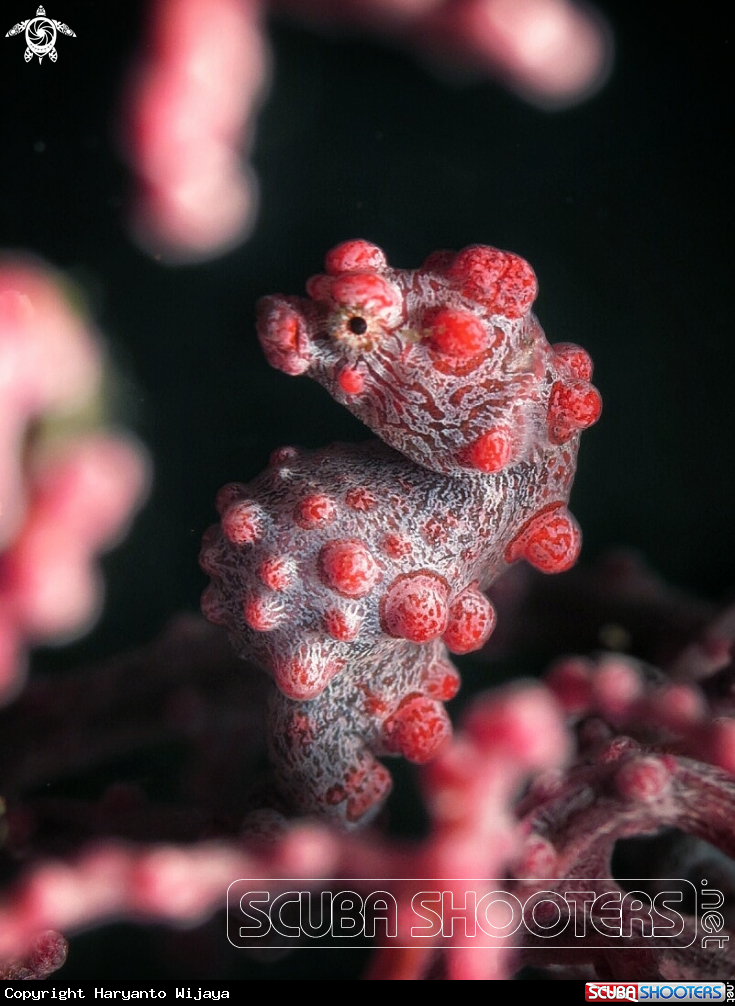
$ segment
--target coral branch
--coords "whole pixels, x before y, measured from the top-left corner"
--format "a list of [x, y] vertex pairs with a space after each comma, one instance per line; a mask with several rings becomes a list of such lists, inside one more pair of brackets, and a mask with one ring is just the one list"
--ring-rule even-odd
[[[307, 885], [315, 877], [380, 877], [398, 900], [400, 914], [408, 910], [412, 886], [392, 877], [465, 876], [468, 869], [478, 876], [502, 876], [519, 839], [511, 807], [527, 777], [562, 766], [568, 752], [568, 740], [557, 704], [541, 685], [510, 689], [475, 706], [457, 740], [439, 756], [425, 780], [428, 809], [433, 822], [432, 836], [420, 844], [402, 845], [373, 836], [348, 836], [311, 823], [288, 824], [274, 814], [269, 834], [262, 815], [253, 816], [245, 839], [234, 837], [199, 841], [189, 845], [134, 845], [115, 840], [91, 842], [70, 860], [53, 859], [35, 863], [0, 907], [0, 959], [11, 961], [26, 959], [46, 928], [69, 932], [118, 918], [192, 925], [200, 922], [223, 906], [225, 889], [238, 877], [258, 877], [277, 891], [279, 878], [303, 878]], [[489, 947], [479, 964], [457, 939], [447, 964], [453, 977], [506, 977], [508, 960], [502, 944]], [[431, 964], [435, 951], [410, 952], [399, 958], [403, 971], [416, 972]], [[108, 801], [105, 807], [90, 810], [98, 822], [113, 809]], [[78, 807], [71, 808], [75, 821], [83, 820]], [[378, 972], [386, 969], [382, 957], [375, 965]], [[167, 816], [158, 811], [158, 828]], [[169, 816], [167, 828], [176, 822]]]
[[366, 28], [383, 36], [401, 41], [407, 46], [438, 61], [496, 77], [527, 100], [546, 108], [564, 107], [584, 99], [605, 81], [611, 58], [611, 42], [609, 29], [596, 11], [565, 0], [310, 0], [273, 0], [271, 5], [306, 20]]
[[0, 266], [0, 455], [0, 694], [7, 698], [20, 679], [28, 643], [60, 639], [85, 630], [97, 614], [101, 590], [94, 562], [97, 554], [117, 541], [144, 495], [147, 482], [147, 468], [142, 449], [129, 439], [94, 428], [101, 381], [101, 354], [95, 336], [65, 296], [62, 279], [40, 265], [10, 261]]
[[177, 261], [201, 259], [221, 252], [246, 237], [254, 217], [257, 198], [255, 179], [241, 159], [249, 142], [254, 118], [265, 90], [268, 56], [261, 27], [262, 5], [256, 0], [155, 0], [146, 52], [132, 78], [126, 100], [125, 151], [139, 178], [133, 217], [133, 228], [141, 244], [156, 255]]

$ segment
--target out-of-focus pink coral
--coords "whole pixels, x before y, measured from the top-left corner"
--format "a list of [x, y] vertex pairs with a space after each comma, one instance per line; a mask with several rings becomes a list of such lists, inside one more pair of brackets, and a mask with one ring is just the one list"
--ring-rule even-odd
[[[546, 679], [567, 711], [575, 728], [577, 753], [568, 770], [540, 777], [516, 810], [527, 836], [511, 871], [525, 897], [540, 887], [534, 877], [559, 878], [542, 882], [544, 890], [566, 890], [572, 878], [591, 878], [585, 884], [593, 893], [616, 892], [624, 898], [625, 888], [612, 877], [612, 860], [616, 844], [625, 838], [655, 835], [668, 828], [693, 837], [732, 858], [735, 853], [735, 728], [731, 667], [725, 697], [712, 699], [696, 682], [695, 672], [678, 681], [627, 657], [611, 655], [594, 662], [574, 657], [558, 662]], [[575, 967], [593, 966], [595, 975], [624, 980], [667, 978], [712, 979], [732, 969], [733, 953], [728, 933], [708, 944], [699, 940], [694, 918], [686, 918], [683, 931], [674, 938], [653, 938], [649, 928], [630, 927], [636, 905], [623, 901], [622, 931], [639, 938], [601, 943], [598, 932], [590, 930], [589, 947], [581, 942], [570, 952], [561, 938], [529, 939], [524, 956], [527, 961]], [[588, 915], [590, 909], [579, 903], [577, 909]], [[677, 878], [687, 865], [679, 861]], [[729, 895], [733, 886], [731, 877], [727, 885]]]
[[590, 7], [583, 7], [567, 0], [450, 0], [434, 11], [417, 31], [417, 37], [439, 56], [445, 53], [448, 57], [496, 77], [523, 98], [540, 107], [551, 109], [567, 107], [586, 98], [605, 82], [611, 61], [611, 44], [610, 35], [601, 17]]
[[41, 265], [10, 262], [0, 267], [0, 501], [0, 693], [7, 695], [24, 661], [24, 647], [29, 643], [56, 640], [84, 630], [98, 610], [100, 587], [93, 561], [96, 554], [116, 541], [144, 492], [147, 468], [141, 450], [125, 437], [92, 431], [73, 432], [73, 419], [92, 409], [101, 387], [101, 357], [96, 337], [65, 296], [62, 281]]
[[584, 7], [568, 0], [312, 0], [306, 4], [299, 0], [271, 0], [271, 5], [307, 20], [361, 27], [403, 42], [413, 49], [443, 62], [496, 77], [528, 101], [546, 108], [560, 108], [584, 99], [603, 83], [609, 68], [611, 49], [610, 35], [600, 15], [592, 7]]
[[[503, 876], [522, 838], [512, 807], [525, 783], [540, 773], [561, 769], [569, 756], [569, 741], [558, 704], [542, 685], [519, 685], [474, 704], [456, 740], [444, 750], [423, 780], [432, 833], [423, 841], [404, 845], [373, 835], [344, 835], [312, 822], [288, 822], [277, 814], [257, 812], [246, 820], [245, 836], [204, 840], [191, 845], [133, 844], [117, 840], [99, 840], [83, 848], [73, 860], [48, 859], [31, 867], [0, 908], [0, 959], [18, 961], [28, 957], [44, 929], [71, 931], [118, 918], [191, 924], [203, 921], [222, 906], [227, 887], [238, 877], [258, 877], [278, 889], [280, 878], [301, 878], [304, 887], [317, 877], [362, 877], [357, 889], [363, 889], [374, 876], [398, 899], [400, 925], [409, 911], [411, 886], [398, 878], [415, 876], [454, 878]], [[495, 940], [483, 949], [460, 938], [436, 941], [447, 949], [441, 960], [452, 978], [508, 978], [512, 961], [502, 941]], [[432, 943], [422, 951], [378, 951], [368, 977], [376, 978], [421, 977], [437, 952]], [[167, 646], [171, 656], [183, 641], [170, 636]], [[196, 670], [204, 684], [212, 667], [203, 665]], [[110, 803], [94, 815], [100, 824]], [[197, 823], [200, 831], [207, 827], [206, 819]], [[136, 816], [129, 806], [126, 821]], [[158, 817], [166, 828], [165, 812]]]
[[[345, 833], [314, 822], [285, 819], [273, 809], [246, 814], [254, 753], [261, 739], [265, 676], [234, 658], [219, 632], [192, 618], [178, 620], [157, 644], [100, 668], [33, 682], [16, 705], [0, 712], [2, 790], [18, 795], [8, 801], [6, 848], [29, 865], [5, 895], [0, 912], [0, 955], [10, 969], [27, 967], [40, 931], [51, 929], [68, 933], [119, 918], [190, 925], [201, 923], [223, 905], [225, 889], [237, 878], [254, 878], [274, 896], [297, 879], [301, 890], [322, 890], [324, 877], [349, 879], [349, 888], [365, 896], [379, 888], [396, 898], [403, 948], [376, 947], [364, 977], [381, 980], [510, 978], [526, 963], [557, 977], [641, 979], [713, 979], [732, 970], [732, 952], [717, 943], [689, 946], [695, 919], [685, 915], [682, 939], [653, 941], [643, 933], [625, 942], [579, 941], [572, 950], [528, 932], [512, 947], [501, 937], [465, 936], [461, 921], [453, 935], [417, 940], [406, 931], [417, 882], [401, 878], [435, 878], [462, 903], [466, 877], [496, 878], [492, 889], [532, 899], [542, 877], [548, 896], [569, 891], [568, 878], [588, 877], [584, 890], [626, 893], [612, 875], [610, 858], [618, 841], [675, 827], [689, 837], [685, 846], [669, 833], [659, 836], [659, 854], [674, 856], [663, 876], [709, 878], [732, 898], [735, 804], [732, 769], [733, 664], [714, 660], [703, 674], [701, 652], [733, 644], [732, 609], [717, 617], [631, 566], [608, 597], [609, 569], [583, 571], [577, 578], [542, 580], [546, 605], [557, 595], [571, 613], [571, 632], [583, 612], [594, 622], [634, 628], [641, 603], [660, 643], [687, 624], [687, 643], [669, 663], [672, 675], [615, 653], [596, 660], [570, 657], [554, 665], [545, 684], [521, 684], [476, 698], [450, 740], [421, 774], [429, 835], [411, 842], [388, 838], [380, 830]], [[182, 778], [184, 797], [174, 806], [151, 804], [137, 787], [116, 787], [97, 801], [19, 797], [22, 790], [116, 752], [140, 750], [163, 739], [180, 738], [198, 752]], [[530, 593], [522, 604], [521, 626], [535, 604]], [[662, 875], [643, 867], [632, 876]], [[591, 901], [582, 899], [577, 910], [587, 914]], [[487, 890], [473, 880], [478, 899]], [[225, 939], [219, 920], [216, 939]]]
[[101, 374], [101, 361], [97, 343], [79, 313], [72, 309], [59, 280], [34, 263], [6, 259], [0, 262], [0, 548], [6, 545], [17, 531], [26, 503], [23, 469], [24, 441], [30, 424], [37, 423], [50, 411], [62, 415], [77, 410], [96, 393]]
[[175, 260], [199, 259], [220, 253], [246, 236], [256, 208], [256, 182], [243, 160], [267, 75], [268, 56], [261, 28], [262, 6], [258, 0], [155, 0], [144, 54], [128, 88], [124, 148], [138, 176], [138, 189], [133, 212], [133, 227], [141, 243], [155, 255]]
[[256, 183], [246, 159], [268, 76], [268, 57], [262, 24], [269, 6], [305, 20], [365, 28], [462, 67], [497, 76], [526, 99], [547, 107], [560, 107], [582, 99], [603, 82], [610, 59], [610, 37], [598, 15], [564, 0], [274, 0], [154, 0], [145, 47], [125, 95], [123, 150], [138, 179], [131, 224], [140, 243], [155, 256], [172, 261], [192, 261], [220, 254], [247, 236], [256, 208]]

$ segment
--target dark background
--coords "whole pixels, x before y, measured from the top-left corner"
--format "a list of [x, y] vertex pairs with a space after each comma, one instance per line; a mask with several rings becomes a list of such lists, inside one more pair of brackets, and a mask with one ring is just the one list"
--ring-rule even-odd
[[731, 42], [712, 5], [698, 4], [679, 22], [670, 6], [600, 3], [615, 32], [616, 54], [612, 77], [600, 94], [575, 109], [549, 114], [531, 108], [491, 82], [451, 86], [403, 52], [369, 39], [318, 34], [280, 21], [272, 23], [273, 83], [258, 124], [253, 157], [262, 193], [256, 229], [246, 245], [206, 265], [168, 268], [151, 261], [129, 241], [124, 227], [129, 175], [117, 152], [115, 133], [122, 81], [143, 27], [144, 3], [49, 0], [46, 13], [69, 24], [77, 38], [60, 37], [58, 63], [23, 63], [23, 40], [1, 37], [14, 23], [33, 15], [37, 0], [4, 3], [0, 40], [0, 244], [33, 252], [70, 273], [86, 292], [123, 380], [115, 409], [149, 448], [156, 468], [152, 496], [127, 542], [106, 561], [108, 603], [97, 631], [68, 650], [38, 654], [37, 667], [50, 670], [104, 656], [152, 638], [174, 611], [195, 610], [205, 581], [195, 562], [201, 533], [214, 518], [212, 500], [221, 483], [255, 476], [274, 446], [290, 442], [310, 446], [365, 436], [365, 430], [315, 384], [273, 372], [265, 363], [253, 332], [254, 302], [263, 293], [300, 291], [328, 248], [347, 237], [363, 236], [385, 248], [392, 264], [412, 268], [433, 249], [485, 242], [520, 253], [532, 263], [540, 280], [537, 313], [551, 341], [578, 341], [591, 352], [605, 406], [601, 424], [584, 435], [572, 506], [585, 532], [584, 562], [619, 544], [639, 549], [668, 580], [717, 600], [726, 596], [734, 582], [732, 374], [735, 357], [730, 321], [732, 194]]

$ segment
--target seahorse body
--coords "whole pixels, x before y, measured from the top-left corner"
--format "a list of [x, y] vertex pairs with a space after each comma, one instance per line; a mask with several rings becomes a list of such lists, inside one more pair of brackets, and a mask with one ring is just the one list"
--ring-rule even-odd
[[592, 365], [583, 350], [568, 344], [550, 347], [530, 309], [537, 288], [531, 268], [518, 257], [482, 246], [431, 256], [419, 270], [390, 270], [380, 249], [360, 240], [341, 245], [326, 256], [327, 274], [308, 281], [309, 298], [269, 297], [260, 302], [258, 332], [270, 362], [291, 374], [310, 373], [384, 440], [307, 452], [285, 447], [275, 452], [269, 469], [248, 485], [226, 485], [217, 498], [222, 521], [207, 532], [200, 562], [212, 581], [202, 600], [207, 618], [226, 627], [237, 651], [269, 672], [278, 686], [271, 707], [271, 755], [281, 790], [299, 811], [324, 813], [351, 825], [375, 812], [390, 789], [390, 776], [375, 756], [399, 753], [417, 762], [430, 758], [452, 729], [442, 703], [453, 696], [460, 682], [446, 651], [465, 653], [483, 646], [495, 625], [495, 613], [483, 592], [512, 562], [522, 558], [548, 573], [569, 569], [580, 551], [580, 531], [566, 507], [575, 470], [579, 430], [597, 420], [601, 400], [589, 381]]

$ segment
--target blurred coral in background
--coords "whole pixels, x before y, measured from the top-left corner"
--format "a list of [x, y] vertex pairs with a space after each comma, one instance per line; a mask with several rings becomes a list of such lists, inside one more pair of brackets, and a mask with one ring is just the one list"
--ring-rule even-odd
[[587, 97], [603, 84], [611, 63], [611, 36], [601, 16], [563, 0], [306, 0], [153, 0], [143, 53], [130, 81], [124, 116], [123, 147], [139, 181], [132, 219], [133, 233], [152, 255], [171, 261], [195, 261], [220, 254], [248, 236], [255, 222], [258, 186], [246, 158], [252, 143], [257, 113], [267, 90], [269, 58], [263, 23], [268, 6], [325, 27], [364, 28], [462, 70], [494, 75], [529, 101], [547, 108], [564, 108]]
[[134, 73], [126, 103], [124, 145], [140, 181], [132, 225], [141, 243], [155, 253], [171, 259], [195, 259], [221, 253], [245, 236], [253, 224], [257, 200], [255, 180], [242, 159], [253, 133], [255, 116], [265, 88], [268, 61], [259, 0], [156, 0], [151, 6], [151, 18], [141, 66]]
[[345, 0], [269, 0], [273, 8], [325, 26], [333, 24], [366, 28], [394, 42], [401, 42], [416, 52], [457, 71], [486, 74], [499, 80], [528, 101], [547, 109], [567, 107], [588, 97], [604, 83], [611, 66], [612, 40], [606, 22], [595, 8], [566, 0]]
[[61, 640], [87, 630], [101, 605], [101, 586], [95, 564], [97, 553], [117, 542], [146, 493], [146, 459], [141, 449], [132, 439], [98, 429], [103, 360], [96, 334], [71, 303], [61, 278], [37, 262], [7, 259], [0, 264], [0, 508], [0, 693], [6, 702], [16, 689], [25, 666], [25, 649], [30, 644]]

